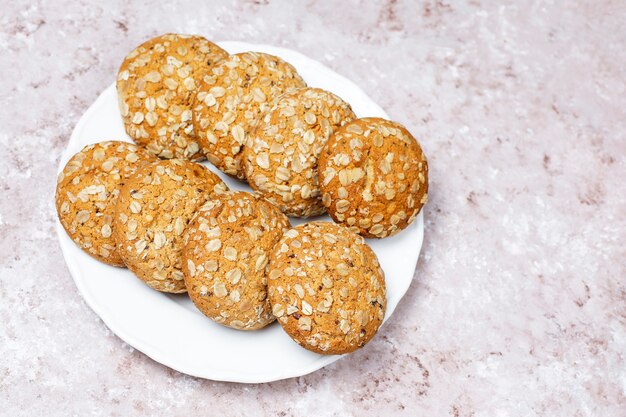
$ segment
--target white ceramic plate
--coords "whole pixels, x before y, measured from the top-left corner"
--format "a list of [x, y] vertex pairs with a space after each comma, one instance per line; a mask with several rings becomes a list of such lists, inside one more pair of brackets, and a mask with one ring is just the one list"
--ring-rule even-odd
[[[130, 345], [162, 364], [189, 375], [216, 380], [255, 383], [271, 381], [308, 374], [338, 360], [342, 356], [328, 356], [312, 353], [300, 347], [285, 334], [277, 322], [260, 331], [248, 332], [233, 330], [214, 323], [199, 312], [186, 295], [167, 295], [151, 289], [125, 269], [112, 267], [97, 261], [79, 249], [68, 236], [57, 220], [57, 230], [65, 260], [79, 290], [87, 303], [113, 332]], [[293, 51], [281, 48], [237, 42], [220, 42], [219, 45], [231, 53], [247, 51], [261, 51], [281, 57], [292, 64], [310, 86], [324, 88], [338, 95], [351, 104], [358, 117], [375, 116], [388, 118], [387, 114], [353, 83], [319, 63]], [[386, 274], [387, 294], [386, 320], [390, 317], [401, 298], [410, 286], [423, 240], [423, 213], [419, 214], [415, 222], [404, 231], [393, 237], [381, 240], [367, 240], [377, 255]], [[71, 156], [88, 144], [108, 140], [130, 140], [125, 133], [118, 108], [115, 86], [111, 84], [82, 116], [72, 134], [67, 148], [61, 160], [59, 172]], [[233, 190], [250, 190], [248, 186], [232, 179], [210, 166]], [[291, 218], [294, 225], [302, 222]]]

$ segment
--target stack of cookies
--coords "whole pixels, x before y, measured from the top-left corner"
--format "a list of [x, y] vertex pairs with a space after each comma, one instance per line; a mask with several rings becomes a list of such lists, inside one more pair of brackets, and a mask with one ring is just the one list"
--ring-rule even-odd
[[[188, 293], [195, 306], [213, 321], [238, 330], [257, 330], [277, 320], [287, 334], [305, 349], [324, 354], [343, 354], [362, 347], [375, 335], [384, 318], [386, 302], [385, 277], [376, 256], [363, 238], [384, 238], [396, 234], [411, 224], [427, 200], [428, 166], [420, 145], [401, 124], [378, 118], [357, 118], [349, 104], [331, 92], [308, 86], [293, 66], [277, 57], [256, 51], [231, 55], [204, 37], [168, 34], [147, 41], [127, 55], [116, 77], [120, 111], [128, 134], [135, 144], [112, 140], [85, 147], [71, 158], [59, 176], [55, 199], [60, 222], [74, 242], [93, 257], [112, 266], [125, 266], [154, 290], [171, 293]], [[197, 162], [206, 159], [225, 174], [249, 183], [253, 193], [229, 191], [221, 178]], [[310, 217], [328, 213], [335, 223], [314, 221], [292, 228], [287, 217]]]

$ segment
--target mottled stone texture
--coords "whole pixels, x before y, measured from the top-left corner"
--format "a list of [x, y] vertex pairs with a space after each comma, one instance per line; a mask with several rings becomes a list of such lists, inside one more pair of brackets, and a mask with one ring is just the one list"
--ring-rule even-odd
[[[251, 415], [416, 416], [626, 416], [626, 123], [626, 4], [622, 1], [512, 1], [257, 1], [228, 3], [193, 1], [77, 1], [2, 2], [0, 17], [0, 292], [0, 415], [7, 416]], [[81, 299], [64, 264], [54, 230], [53, 190], [58, 159], [78, 118], [103, 89], [110, 84], [125, 53], [147, 38], [168, 31], [202, 33], [215, 40], [240, 40], [289, 47], [316, 59], [355, 81], [395, 119], [405, 124], [421, 141], [430, 163], [431, 191], [426, 213], [426, 237], [413, 284], [391, 320], [366, 348], [312, 375], [265, 385], [242, 385], [194, 379], [159, 365], [116, 338]]]

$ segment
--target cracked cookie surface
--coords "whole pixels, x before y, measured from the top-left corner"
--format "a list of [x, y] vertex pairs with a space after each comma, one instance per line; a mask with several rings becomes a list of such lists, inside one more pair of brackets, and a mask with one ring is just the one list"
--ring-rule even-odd
[[318, 176], [317, 169], [318, 157], [327, 140], [334, 131], [355, 117], [350, 105], [334, 94], [317, 88], [302, 88], [293, 93], [281, 96], [268, 112], [259, 121], [255, 129], [249, 136], [245, 147], [243, 160], [247, 179], [252, 188], [260, 192], [287, 215], [297, 217], [307, 217], [322, 214], [325, 210], [321, 200], [321, 195], [318, 185]]
[[428, 166], [426, 158], [416, 139], [401, 124], [380, 118], [363, 118], [352, 121], [336, 131], [334, 135], [330, 138], [320, 156], [318, 170], [323, 203], [333, 220], [366, 237], [382, 238], [396, 234], [413, 222], [428, 198]]
[[182, 269], [182, 252], [184, 244], [183, 234], [196, 210], [212, 196], [228, 190], [219, 177], [200, 164], [185, 160], [171, 159], [146, 164], [127, 180], [121, 190], [116, 206], [114, 221], [114, 235], [119, 253], [129, 269], [149, 286], [162, 292], [181, 293], [186, 291]]
[[55, 200], [59, 220], [70, 237], [81, 249], [100, 261], [115, 266], [125, 266], [118, 252], [112, 235], [115, 204], [123, 183], [143, 164], [157, 159], [141, 147], [130, 143], [118, 141], [106, 141], [86, 146], [69, 160], [58, 177]]
[[227, 52], [201, 36], [173, 34], [165, 34], [151, 39], [140, 45], [126, 56], [118, 72], [117, 79], [117, 89], [120, 110], [127, 133], [136, 143], [146, 147], [150, 152], [163, 158], [179, 158], [195, 160], [204, 159], [193, 128], [192, 115], [192, 108], [193, 99], [202, 75], [220, 60], [228, 56]]
[[208, 160], [225, 173], [243, 179], [245, 175], [241, 162], [242, 152], [247, 136], [256, 124], [259, 117], [269, 109], [278, 96], [284, 93], [289, 93], [306, 85], [293, 66], [279, 58], [268, 54], [253, 52], [245, 52], [232, 55], [216, 64], [204, 75], [196, 96], [193, 111], [194, 128], [200, 145]]
[[287, 217], [274, 206], [260, 197], [244, 192], [227, 192], [213, 197], [202, 206], [194, 217], [185, 235], [186, 244], [183, 253], [183, 269], [187, 290], [196, 307], [211, 319], [226, 326], [241, 330], [253, 330], [261, 328], [275, 320], [267, 297], [267, 282], [269, 253], [285, 231], [290, 227]]
[[376, 256], [361, 236], [354, 234], [343, 226], [327, 222], [313, 222], [298, 226], [286, 232], [275, 247], [270, 258], [270, 269], [268, 285], [268, 293], [273, 313], [285, 331], [299, 344], [309, 350], [325, 354], [341, 354], [353, 351], [363, 346], [375, 335], [383, 320], [386, 306], [386, 289], [384, 275]]

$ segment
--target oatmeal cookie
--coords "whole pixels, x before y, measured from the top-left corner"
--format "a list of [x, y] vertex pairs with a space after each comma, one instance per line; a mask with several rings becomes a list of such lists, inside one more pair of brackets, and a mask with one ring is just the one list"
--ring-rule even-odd
[[121, 190], [116, 206], [114, 221], [114, 236], [119, 253], [129, 269], [152, 288], [164, 292], [181, 293], [186, 291], [182, 269], [182, 250], [184, 245], [183, 234], [194, 213], [211, 197], [227, 190], [226, 186], [219, 177], [203, 166], [186, 160], [172, 159], [146, 164], [127, 180]]
[[286, 232], [275, 247], [270, 257], [270, 269], [268, 285], [268, 293], [273, 312], [285, 331], [299, 344], [309, 350], [324, 354], [341, 354], [353, 351], [363, 346], [375, 335], [383, 320], [386, 306], [386, 289], [384, 275], [376, 256], [361, 236], [354, 234], [343, 226], [325, 222], [313, 222], [298, 226]]
[[227, 52], [201, 36], [166, 34], [149, 40], [135, 49], [126, 56], [118, 72], [117, 85], [119, 104], [126, 131], [136, 143], [147, 147], [150, 152], [163, 158], [181, 158], [195, 160], [200, 160], [204, 158], [197, 141], [192, 122], [192, 105], [194, 96], [202, 75], [218, 61], [228, 56]]
[[318, 170], [323, 203], [333, 220], [346, 225], [353, 231], [367, 237], [382, 238], [393, 235], [411, 224], [427, 200], [428, 184], [428, 166], [425, 155], [415, 138], [400, 124], [380, 118], [365, 118], [355, 120], [337, 130], [327, 143], [320, 156]]
[[141, 165], [157, 159], [142, 148], [130, 143], [118, 141], [106, 141], [86, 146], [69, 160], [58, 177], [55, 201], [59, 220], [68, 234], [79, 247], [98, 260], [114, 266], [125, 266], [118, 252], [112, 235], [115, 204], [122, 185]]
[[275, 320], [267, 297], [267, 275], [269, 271], [268, 262], [269, 253], [290, 225], [285, 215], [277, 208], [261, 198], [247, 192], [226, 192], [209, 200], [197, 213], [190, 224], [185, 235], [186, 244], [183, 253], [183, 269], [187, 290], [196, 307], [214, 321], [233, 328], [243, 330], [253, 330], [261, 328]]
[[293, 66], [279, 58], [268, 54], [253, 52], [245, 52], [233, 55], [221, 61], [205, 74], [197, 93], [193, 110], [194, 129], [198, 137], [198, 141], [209, 161], [225, 173], [243, 179], [245, 175], [241, 162], [241, 153], [246, 137], [257, 122], [259, 116], [267, 111], [279, 95], [289, 93], [306, 85]]
[[249, 135], [244, 151], [244, 162], [247, 178], [252, 188], [260, 192], [271, 202], [276, 205], [289, 216], [304, 217], [322, 214], [324, 210], [318, 185], [317, 160], [320, 153], [327, 140], [334, 131], [355, 117], [350, 105], [332, 93], [320, 89], [304, 88], [292, 93], [281, 96], [268, 112], [260, 119], [254, 131]]

